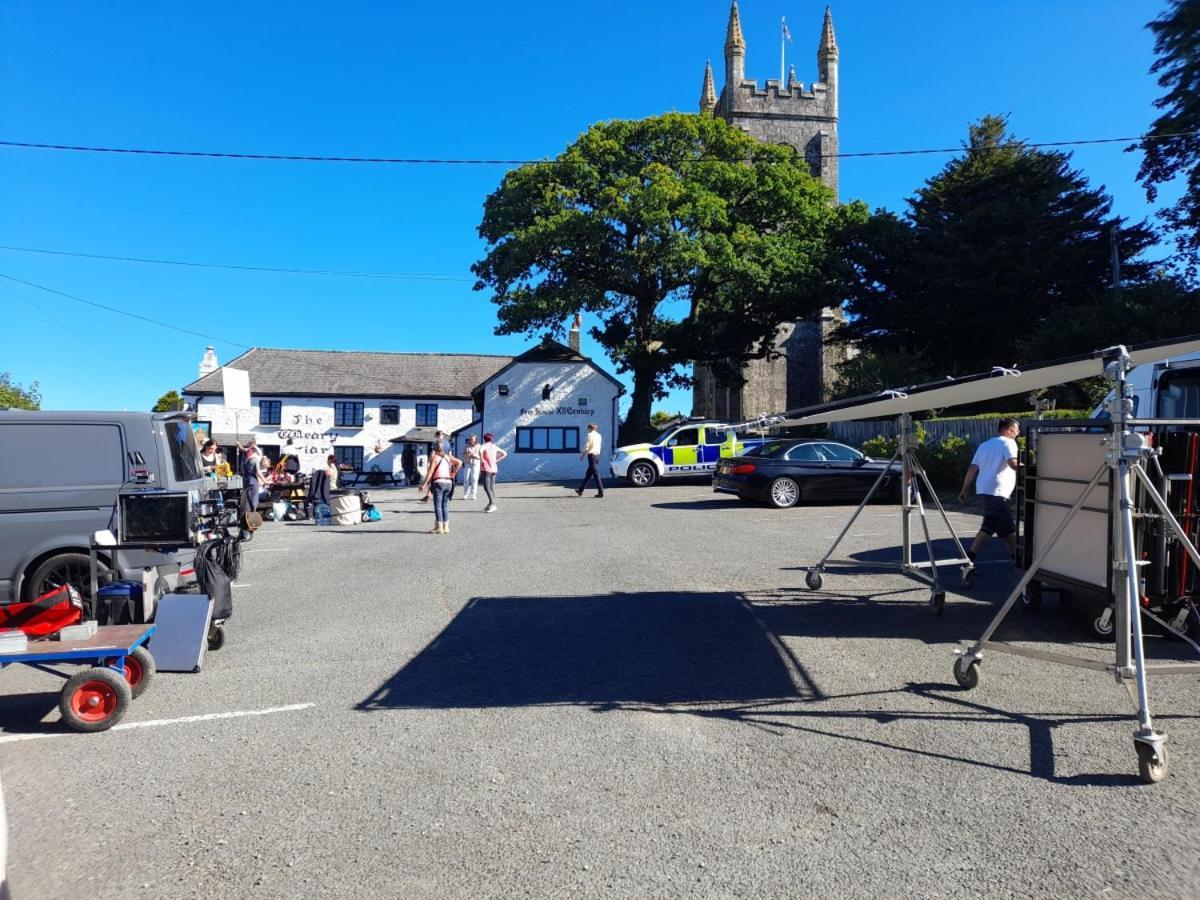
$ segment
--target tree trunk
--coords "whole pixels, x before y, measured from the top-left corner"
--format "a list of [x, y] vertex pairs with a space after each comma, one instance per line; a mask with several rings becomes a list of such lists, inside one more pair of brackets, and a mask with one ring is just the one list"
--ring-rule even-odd
[[622, 428], [620, 439], [621, 444], [636, 443], [650, 439], [657, 432], [650, 422], [655, 380], [655, 373], [653, 369], [635, 368], [631, 407]]

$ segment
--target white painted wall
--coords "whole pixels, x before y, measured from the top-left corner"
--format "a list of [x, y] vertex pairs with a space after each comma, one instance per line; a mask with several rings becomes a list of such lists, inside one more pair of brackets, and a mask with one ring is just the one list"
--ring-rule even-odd
[[[469, 400], [362, 399], [350, 396], [335, 398], [290, 398], [252, 395], [253, 411], [240, 413], [240, 419], [217, 398], [184, 395], [189, 402], [198, 402], [196, 417], [200, 420], [211, 421], [213, 434], [241, 434], [243, 445], [251, 434], [263, 445], [284, 445], [291, 436], [304, 472], [323, 466], [335, 446], [357, 446], [363, 448], [364, 469], [369, 470], [376, 464], [383, 471], [400, 472], [403, 444], [390, 444], [390, 439], [402, 436], [416, 426], [416, 404], [430, 402], [438, 405], [437, 427], [449, 433], [470, 423], [473, 417], [473, 403]], [[334, 404], [335, 400], [364, 402], [364, 423], [362, 428], [334, 428]], [[277, 425], [259, 425], [258, 401], [263, 400], [280, 400], [282, 404], [281, 423]], [[399, 405], [399, 424], [382, 426], [380, 409], [383, 405]], [[384, 448], [382, 453], [375, 453], [377, 443]]]
[[[500, 466], [500, 481], [569, 480], [582, 477], [586, 466], [577, 453], [517, 452], [516, 431], [518, 426], [578, 427], [580, 449], [585, 445], [588, 422], [595, 422], [603, 438], [602, 471], [607, 472], [608, 458], [617, 438], [616, 399], [620, 388], [588, 363], [534, 363], [517, 364], [487, 382], [484, 388], [483, 420], [470, 431], [475, 433], [492, 432], [496, 441], [509, 455]], [[551, 400], [542, 401], [542, 388], [548, 382], [551, 386]], [[508, 385], [509, 396], [499, 395], [500, 384]], [[467, 432], [458, 436], [457, 447], [462, 448]], [[580, 398], [587, 400], [586, 406], [579, 406]]]

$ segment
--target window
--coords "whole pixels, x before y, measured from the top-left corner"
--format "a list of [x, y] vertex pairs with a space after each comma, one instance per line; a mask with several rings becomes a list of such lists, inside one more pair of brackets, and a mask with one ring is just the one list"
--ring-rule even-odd
[[585, 397], [579, 397], [577, 401], [577, 406], [583, 408], [588, 407], [588, 399]]
[[551, 399], [551, 385], [548, 383], [543, 386], [542, 392], [542, 399], [543, 401]]
[[823, 443], [819, 445], [819, 451], [827, 461], [846, 462], [854, 462], [861, 458], [861, 454], [849, 447], [844, 445], [833, 443]]
[[509, 395], [509, 384], [500, 384], [498, 387], [498, 392], [499, 396], [505, 397]]
[[199, 479], [204, 477], [200, 467], [199, 452], [189, 422], [182, 420], [169, 420], [164, 427], [176, 481], [186, 481]]
[[671, 447], [678, 446], [693, 446], [700, 443], [699, 428], [687, 428], [677, 432], [668, 440], [667, 445]]
[[518, 427], [516, 431], [516, 453], [579, 453], [579, 427]]
[[416, 426], [436, 427], [438, 423], [438, 408], [437, 404], [416, 403]]
[[396, 405], [382, 405], [381, 412], [380, 425], [399, 425], [399, 407]]
[[787, 457], [790, 461], [814, 462], [823, 461], [823, 457], [819, 455], [815, 444], [808, 443], [796, 445], [788, 452]]
[[282, 405], [281, 401], [273, 400], [259, 400], [259, 425], [281, 425], [281, 409]]
[[363, 456], [364, 452], [362, 447], [344, 446], [339, 446], [334, 448], [334, 452], [338, 468], [347, 467], [356, 471], [361, 470], [363, 465]]
[[334, 405], [335, 415], [334, 427], [363, 427], [364, 406], [363, 402], [341, 401], [335, 401]]

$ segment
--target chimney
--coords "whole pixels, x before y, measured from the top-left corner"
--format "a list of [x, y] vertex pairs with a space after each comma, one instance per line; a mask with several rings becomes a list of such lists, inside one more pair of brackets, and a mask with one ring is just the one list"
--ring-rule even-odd
[[569, 348], [576, 353], [580, 353], [580, 330], [582, 322], [581, 314], [577, 313], [574, 318], [569, 334]]
[[198, 368], [198, 377], [202, 378], [207, 375], [215, 371], [220, 367], [213, 346], [208, 346]]

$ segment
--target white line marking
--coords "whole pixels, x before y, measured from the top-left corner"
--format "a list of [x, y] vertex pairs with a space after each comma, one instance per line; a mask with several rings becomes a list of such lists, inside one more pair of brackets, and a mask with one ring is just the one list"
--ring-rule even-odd
[[[313, 702], [255, 710], [247, 710], [205, 714], [169, 719], [151, 720], [118, 724], [109, 730], [113, 731], [152, 727], [255, 716], [259, 716], [277, 713], [297, 711], [314, 707]], [[75, 736], [76, 732], [57, 732], [14, 734], [0, 737], [0, 743], [7, 743], [48, 738], [57, 738]]]
[[243, 553], [279, 552], [290, 552], [290, 548], [262, 548], [260, 549], [244, 550]]
[[248, 584], [232, 583], [231, 587], [241, 588], [253, 586], [252, 584]]

